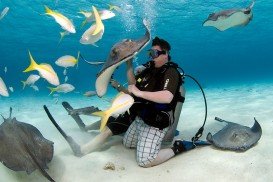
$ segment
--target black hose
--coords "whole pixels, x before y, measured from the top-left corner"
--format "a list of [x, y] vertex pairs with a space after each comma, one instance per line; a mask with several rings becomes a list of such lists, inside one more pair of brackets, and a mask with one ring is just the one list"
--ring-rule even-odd
[[182, 76], [183, 77], [188, 77], [195, 81], [195, 82], [199, 87], [202, 93], [204, 99], [205, 107], [205, 114], [204, 121], [202, 126], [195, 135], [192, 139], [193, 143], [196, 141], [202, 136], [203, 132], [207, 117], [207, 103], [205, 94], [203, 90], [203, 89], [198, 81], [193, 77], [189, 75], [184, 74], [184, 73], [183, 69], [181, 69], [183, 73]]

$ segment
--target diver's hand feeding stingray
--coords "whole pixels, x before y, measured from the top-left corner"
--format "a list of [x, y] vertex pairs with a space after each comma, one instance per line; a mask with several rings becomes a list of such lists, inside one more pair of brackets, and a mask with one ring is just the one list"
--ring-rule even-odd
[[54, 143], [44, 138], [40, 132], [37, 128], [29, 124], [17, 121], [16, 118], [11, 118], [12, 108], [10, 108], [10, 117], [5, 119], [2, 115], [4, 122], [0, 126], [0, 160], [4, 165], [12, 170], [17, 171], [26, 171], [28, 175], [37, 169], [50, 181], [54, 181], [48, 174], [44, 169], [48, 169], [47, 165], [52, 159], [54, 150], [53, 145]]
[[108, 57], [100, 72], [97, 75], [96, 83], [95, 83], [97, 95], [101, 97], [106, 93], [108, 84], [109, 84], [112, 75], [116, 68], [123, 63], [131, 59], [139, 53], [149, 42], [151, 38], [150, 30], [149, 30], [148, 26], [148, 22], [145, 21], [147, 20], [143, 20], [143, 24], [145, 25], [146, 31], [145, 35], [139, 39], [136, 40], [126, 39], [122, 41], [117, 43], [112, 47]]
[[231, 122], [226, 121], [216, 117], [215, 120], [222, 122], [226, 122], [227, 124], [224, 128], [213, 135], [209, 133], [208, 132], [207, 139], [213, 145], [218, 148], [227, 150], [238, 151], [245, 151], [247, 150], [256, 144], [259, 140], [262, 134], [262, 130], [260, 125], [254, 117], [255, 122], [252, 128]]
[[126, 88], [118, 82], [116, 80], [112, 79], [110, 81], [111, 86], [117, 90], [119, 92], [123, 92], [127, 94], [130, 94], [127, 88]]
[[207, 19], [207, 20], [204, 21], [203, 26], [212, 26], [221, 31], [224, 31], [232, 27], [239, 26], [244, 26], [248, 24], [252, 19], [253, 16], [252, 9], [255, 3], [255, 1], [253, 0], [251, 4], [251, 5], [246, 8], [240, 9], [235, 9], [225, 10], [215, 13], [211, 13]]

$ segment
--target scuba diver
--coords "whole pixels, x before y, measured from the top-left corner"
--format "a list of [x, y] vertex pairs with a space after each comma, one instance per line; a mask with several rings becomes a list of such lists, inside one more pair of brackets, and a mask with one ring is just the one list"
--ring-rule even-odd
[[[105, 143], [108, 138], [114, 135], [120, 135], [125, 133], [123, 141], [124, 146], [131, 148], [137, 148], [137, 161], [139, 166], [146, 167], [157, 165], [171, 158], [175, 155], [194, 148], [199, 145], [207, 145], [210, 143], [203, 141], [196, 141], [199, 137], [194, 141], [190, 141], [176, 140], [171, 148], [161, 149], [161, 142], [172, 143], [175, 135], [177, 135], [177, 126], [183, 103], [185, 99], [185, 90], [183, 84], [184, 82], [178, 70], [178, 65], [171, 61], [170, 50], [171, 48], [168, 42], [155, 36], [152, 42], [152, 49], [149, 50], [149, 56], [152, 60], [140, 66], [135, 69], [135, 74], [133, 73], [132, 60], [127, 61], [127, 69], [128, 89], [124, 87], [114, 80], [111, 80], [111, 85], [119, 91], [132, 94], [135, 100], [129, 111], [122, 114], [115, 118], [111, 116], [108, 120], [104, 130], [100, 132], [97, 136], [85, 144], [81, 145], [75, 142], [73, 138], [67, 135], [58, 125], [45, 105], [44, 108], [48, 116], [55, 126], [62, 134], [70, 146], [75, 156], [80, 157], [97, 150]], [[84, 124], [79, 115], [90, 115], [94, 112], [101, 111], [96, 107], [88, 107], [77, 109], [73, 109], [68, 102], [62, 102], [63, 106], [76, 122], [82, 131], [97, 130], [100, 126], [100, 120], [88, 126]]]
[[136, 76], [133, 74], [132, 61], [127, 62], [128, 91], [134, 96], [135, 102], [130, 109], [130, 117], [133, 121], [124, 136], [123, 141], [124, 146], [128, 148], [136, 148], [137, 164], [142, 167], [151, 167], [162, 163], [176, 155], [188, 150], [195, 148], [196, 145], [208, 145], [206, 141], [192, 142], [180, 140], [176, 140], [171, 148], [161, 149], [162, 142], [168, 132], [174, 123], [177, 125], [177, 121], [180, 113], [175, 117], [175, 112], [178, 101], [183, 103], [185, 98], [181, 94], [180, 87], [183, 83], [180, 73], [177, 69], [178, 65], [171, 61], [170, 52], [171, 48], [170, 44], [166, 41], [157, 37], [155, 37], [152, 42], [152, 47], [149, 51], [149, 55], [152, 60], [147, 63], [144, 70]]

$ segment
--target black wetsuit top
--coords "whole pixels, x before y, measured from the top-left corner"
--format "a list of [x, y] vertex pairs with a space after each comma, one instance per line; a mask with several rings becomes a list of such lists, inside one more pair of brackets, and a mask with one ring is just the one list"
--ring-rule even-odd
[[136, 86], [139, 90], [144, 91], [148, 91], [153, 92], [167, 90], [171, 92], [175, 96], [170, 104], [161, 104], [149, 101], [141, 98], [135, 97], [135, 102], [130, 109], [130, 114], [133, 119], [137, 116], [141, 117], [144, 122], [149, 125], [161, 129], [165, 128], [172, 124], [173, 119], [170, 118], [171, 117], [173, 118], [173, 114], [177, 101], [175, 98], [176, 95], [179, 94], [179, 89], [180, 85], [179, 82], [180, 78], [180, 74], [176, 68], [169, 66], [164, 65], [159, 68], [147, 68], [142, 72], [136, 76]]

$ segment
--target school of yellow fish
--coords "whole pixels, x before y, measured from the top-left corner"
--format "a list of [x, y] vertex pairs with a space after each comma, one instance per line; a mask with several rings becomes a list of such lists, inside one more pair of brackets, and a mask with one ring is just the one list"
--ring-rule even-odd
[[[30, 86], [34, 91], [39, 91], [39, 88], [35, 84], [39, 79], [40, 77], [44, 78], [47, 82], [56, 87], [48, 87], [50, 91], [50, 95], [55, 92], [63, 93], [67, 93], [72, 91], [76, 88], [73, 85], [66, 83], [68, 81], [67, 70], [68, 67], [73, 67], [78, 64], [80, 53], [79, 51], [76, 57], [70, 55], [66, 55], [62, 56], [55, 61], [56, 65], [65, 68], [63, 73], [65, 77], [64, 83], [61, 84], [58, 76], [51, 65], [47, 63], [38, 63], [33, 57], [30, 50], [28, 52], [29, 56], [30, 64], [23, 72], [25, 73], [34, 71], [38, 71], [39, 75], [33, 74], [29, 75], [25, 81], [21, 81], [23, 85], [23, 90], [26, 86]], [[112, 10], [116, 11], [121, 12], [121, 9], [117, 6], [112, 5], [108, 4], [109, 8], [110, 9], [106, 9], [98, 11], [96, 7], [92, 5], [92, 11], [85, 11], [81, 10], [78, 13], [82, 14], [85, 19], [80, 27], [84, 27], [88, 23], [92, 23], [90, 27], [84, 32], [79, 41], [81, 44], [97, 46], [95, 43], [101, 39], [104, 33], [105, 28], [102, 20], [110, 19], [116, 15]], [[56, 11], [45, 5], [45, 14], [52, 17], [61, 27], [64, 31], [59, 33], [61, 36], [59, 42], [60, 43], [65, 36], [76, 33], [76, 29], [72, 21], [64, 15]], [[9, 92], [5, 83], [3, 79], [0, 76], [0, 96], [9, 97]], [[9, 10], [9, 7], [7, 7], [2, 11], [0, 20], [5, 16]], [[12, 93], [15, 90], [10, 85], [9, 89]], [[7, 67], [5, 67], [5, 74], [7, 71]]]

